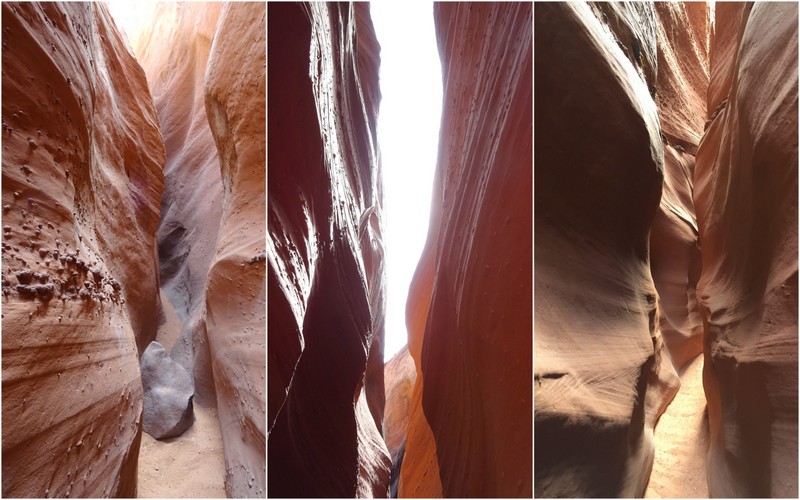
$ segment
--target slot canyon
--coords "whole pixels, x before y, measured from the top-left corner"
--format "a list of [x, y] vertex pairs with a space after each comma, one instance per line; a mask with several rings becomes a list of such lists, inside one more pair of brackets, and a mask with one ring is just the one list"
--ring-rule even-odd
[[147, 3], [111, 16], [120, 3], [2, 3], [2, 497], [265, 497], [266, 491], [266, 5], [262, 3]]
[[532, 109], [533, 9], [531, 3], [435, 3], [432, 8], [443, 82], [441, 125], [427, 240], [407, 294], [406, 319], [409, 344], [384, 365], [386, 285], [384, 263], [385, 254], [384, 189], [377, 123], [381, 99], [381, 49], [367, 3], [268, 3], [268, 126], [268, 378], [267, 492], [270, 497], [525, 497], [533, 496], [532, 255], [533, 136]]
[[798, 143], [797, 3], [584, 3], [536, 3], [534, 10], [534, 144], [534, 496], [548, 497], [798, 497], [797, 397]]

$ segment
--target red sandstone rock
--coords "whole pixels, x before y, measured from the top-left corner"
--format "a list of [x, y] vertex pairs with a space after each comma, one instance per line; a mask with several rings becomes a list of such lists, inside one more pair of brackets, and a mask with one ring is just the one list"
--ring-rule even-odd
[[656, 97], [664, 146], [664, 181], [660, 205], [652, 224], [650, 240], [651, 271], [658, 294], [659, 327], [675, 367], [679, 368], [702, 351], [702, 322], [696, 299], [696, 286], [700, 271], [700, 247], [692, 197], [695, 154], [704, 130], [708, 76], [707, 34], [708, 30], [707, 7], [704, 3], [663, 3], [655, 3], [657, 18], [657, 41], [658, 61], [656, 83]]
[[266, 495], [266, 459], [264, 445], [266, 433], [266, 396], [264, 392], [265, 363], [266, 293], [265, 191], [266, 171], [265, 117], [266, 103], [266, 6], [262, 3], [228, 3], [223, 6], [209, 54], [204, 87], [206, 113], [219, 155], [223, 189], [222, 211], [215, 253], [209, 270], [205, 308], [206, 325], [227, 469], [225, 488], [229, 497], [262, 497]]
[[383, 367], [384, 276], [381, 231], [382, 197], [376, 129], [379, 96], [378, 77], [379, 48], [369, 17], [369, 4], [305, 4], [269, 4], [269, 202], [268, 275], [269, 299], [269, 496], [387, 496], [390, 460], [381, 432], [384, 406]]
[[441, 138], [429, 237], [411, 287], [407, 309], [409, 351], [416, 362], [417, 378], [400, 485], [400, 496], [507, 497], [529, 497], [532, 493], [531, 460], [531, 240], [531, 188], [532, 136], [531, 49], [532, 13], [530, 4], [442, 4], [434, 9], [443, 72], [444, 90]]
[[142, 393], [137, 353], [155, 337], [159, 312], [155, 235], [159, 214], [164, 150], [145, 75], [126, 46], [103, 4], [77, 3], [4, 3], [2, 7], [2, 67], [3, 89], [2, 114], [3, 257], [2, 414], [3, 496], [136, 496], [136, 461], [141, 437]]
[[[642, 495], [653, 460], [652, 432], [655, 422], [673, 396], [679, 383], [658, 331], [656, 291], [650, 272], [648, 232], [659, 207], [663, 174], [663, 148], [656, 106], [650, 92], [656, 93], [655, 73], [649, 70], [650, 54], [656, 54], [657, 26], [653, 5], [638, 5], [626, 14], [629, 5], [617, 5], [608, 13], [579, 4], [536, 4], [534, 47], [536, 51], [535, 265], [535, 492], [536, 496], [607, 497]], [[577, 139], [574, 132], [585, 131]]]
[[712, 43], [711, 83], [708, 110], [712, 120], [697, 154], [694, 199], [702, 244], [702, 274], [697, 288], [705, 327], [705, 356], [704, 383], [708, 404], [710, 447], [707, 465], [710, 496], [796, 497], [798, 493], [797, 474], [797, 372], [798, 354], [797, 321], [798, 183], [797, 102], [798, 88], [797, 5], [790, 3], [731, 5], [716, 4], [716, 31]]
[[167, 161], [164, 167], [164, 192], [161, 202], [161, 217], [157, 234], [159, 245], [160, 284], [180, 320], [180, 337], [174, 345], [166, 339], [159, 339], [171, 352], [171, 356], [193, 374], [197, 403], [215, 407], [216, 402], [206, 328], [206, 287], [208, 271], [215, 251], [223, 198], [220, 164], [216, 145], [209, 126], [203, 89], [209, 54], [222, 3], [145, 3], [140, 14], [141, 24], [128, 26], [127, 31], [142, 66], [147, 74], [165, 145]]

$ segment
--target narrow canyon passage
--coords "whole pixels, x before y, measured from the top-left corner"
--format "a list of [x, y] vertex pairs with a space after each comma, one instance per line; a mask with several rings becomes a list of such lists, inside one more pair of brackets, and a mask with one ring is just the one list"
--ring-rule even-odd
[[3, 497], [257, 497], [266, 495], [266, 358], [266, 246], [265, 242], [266, 172], [266, 5], [262, 3], [184, 3], [4, 2], [2, 6], [2, 196], [3, 200], [2, 489]]
[[702, 353], [689, 362], [680, 373], [681, 387], [673, 400], [659, 419], [654, 431], [655, 457], [647, 488], [644, 495], [647, 498], [708, 498], [708, 490], [705, 465], [709, 439], [708, 424], [706, 412], [706, 401], [702, 383], [703, 357]]
[[798, 152], [797, 129], [797, 5], [788, 3], [643, 2], [627, 4], [542, 3], [535, 6], [535, 144], [535, 380], [535, 497], [797, 497], [797, 482], [797, 317], [797, 220]]
[[[382, 51], [372, 23], [370, 3], [311, 3], [305, 4], [268, 3], [268, 165], [268, 257], [269, 315], [268, 495], [276, 497], [532, 497], [531, 325], [532, 83], [532, 7], [530, 3], [437, 3], [417, 15], [432, 16], [441, 66], [442, 110], [429, 230], [407, 294], [404, 311], [409, 344], [384, 364], [385, 329], [402, 329], [403, 318], [392, 315], [395, 325], [386, 325], [384, 252], [404, 252], [403, 241], [391, 248], [385, 232], [383, 157], [375, 137], [381, 98], [378, 75]], [[419, 147], [403, 129], [422, 126], [416, 116], [397, 130], [403, 148]], [[406, 38], [417, 27], [413, 15], [406, 23], [390, 17]], [[424, 194], [420, 187], [405, 200], [416, 204]], [[393, 172], [408, 177], [413, 185], [416, 176], [409, 169]], [[417, 79], [413, 68], [397, 77]]]

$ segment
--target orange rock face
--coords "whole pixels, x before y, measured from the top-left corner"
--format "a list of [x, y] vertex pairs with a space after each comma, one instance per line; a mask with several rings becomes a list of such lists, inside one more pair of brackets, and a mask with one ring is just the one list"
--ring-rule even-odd
[[269, 4], [269, 161], [268, 279], [269, 295], [269, 437], [269, 496], [385, 497], [388, 489], [390, 458], [381, 434], [384, 407], [383, 356], [384, 286], [382, 228], [382, 191], [376, 135], [379, 94], [378, 81], [379, 48], [369, 17], [369, 4]]
[[705, 329], [705, 356], [704, 383], [708, 404], [710, 447], [707, 464], [710, 496], [797, 497], [797, 379], [798, 345], [797, 332], [798, 172], [797, 111], [798, 82], [797, 51], [797, 4], [750, 4], [717, 4], [715, 30], [711, 48], [711, 84], [708, 109], [711, 122], [697, 154], [694, 200], [702, 245], [702, 273], [697, 287]]
[[124, 42], [103, 4], [4, 3], [2, 7], [3, 74], [2, 135], [3, 262], [2, 409], [3, 496], [136, 496], [136, 463], [141, 435], [142, 393], [137, 354], [156, 336], [159, 309], [155, 237], [163, 179], [164, 150], [145, 75]]
[[[652, 4], [616, 5], [610, 11], [579, 4], [537, 4], [535, 15], [536, 106], [535, 195], [535, 300], [534, 395], [535, 423], [535, 496], [596, 497], [641, 496], [653, 461], [652, 433], [655, 422], [675, 393], [679, 383], [659, 333], [656, 288], [650, 273], [649, 236], [652, 220], [658, 211], [664, 174], [663, 148], [656, 106], [651, 94], [657, 88], [652, 60], [656, 56], [658, 21]], [[576, 143], [575, 131], [585, 131]]]
[[531, 248], [532, 103], [531, 66], [532, 13], [530, 4], [436, 4], [434, 11], [444, 80], [443, 115], [430, 230], [426, 246], [411, 286], [407, 308], [409, 350], [415, 362], [417, 375], [400, 484], [400, 496], [507, 497], [529, 497], [532, 493], [531, 460]]

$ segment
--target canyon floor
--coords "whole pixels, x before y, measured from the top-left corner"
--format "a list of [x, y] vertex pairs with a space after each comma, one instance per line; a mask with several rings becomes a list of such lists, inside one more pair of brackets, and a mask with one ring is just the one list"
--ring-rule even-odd
[[702, 382], [703, 358], [701, 354], [688, 363], [680, 374], [681, 380], [681, 389], [660, 419], [655, 428], [655, 456], [653, 468], [644, 498], [708, 498], [708, 489], [706, 475], [705, 457], [708, 447], [708, 422], [705, 409], [706, 403]]
[[194, 405], [196, 421], [182, 436], [161, 441], [156, 440], [143, 432], [138, 468], [138, 496], [142, 498], [225, 498], [224, 480], [225, 468], [221, 433], [216, 409]]

